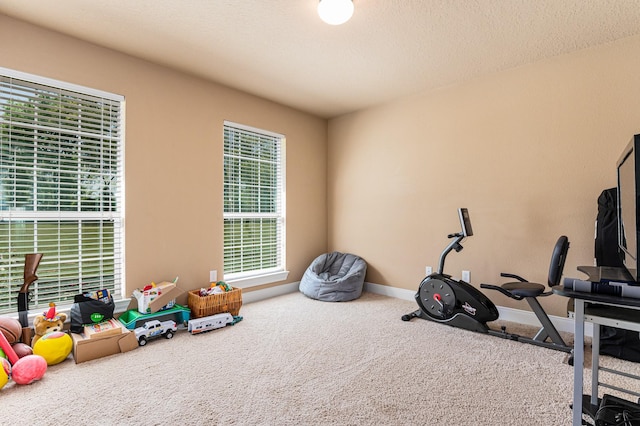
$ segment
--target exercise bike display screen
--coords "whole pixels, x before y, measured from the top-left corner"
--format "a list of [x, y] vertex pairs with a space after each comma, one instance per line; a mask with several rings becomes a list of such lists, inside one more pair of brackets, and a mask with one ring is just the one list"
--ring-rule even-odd
[[460, 208], [458, 211], [461, 225], [462, 229], [462, 233], [465, 237], [472, 236], [473, 234], [472, 226], [471, 225], [470, 216], [467, 208]]

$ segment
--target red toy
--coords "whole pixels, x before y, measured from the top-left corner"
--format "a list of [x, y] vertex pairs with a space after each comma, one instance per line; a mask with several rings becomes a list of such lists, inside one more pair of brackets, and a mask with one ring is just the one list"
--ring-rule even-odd
[[3, 333], [0, 333], [0, 347], [8, 357], [11, 364], [13, 365], [11, 371], [11, 376], [17, 384], [29, 384], [41, 379], [46, 371], [47, 367], [47, 363], [45, 359], [38, 355], [29, 355], [19, 358], [6, 338]]
[[47, 362], [43, 357], [36, 355], [28, 355], [20, 359], [19, 359], [17, 363], [13, 365], [11, 372], [11, 378], [18, 384], [24, 385], [29, 384], [41, 379], [47, 370]]
[[15, 364], [19, 359], [9, 342], [5, 336], [1, 331], [0, 333], [0, 347], [4, 352], [7, 356], [11, 364]]

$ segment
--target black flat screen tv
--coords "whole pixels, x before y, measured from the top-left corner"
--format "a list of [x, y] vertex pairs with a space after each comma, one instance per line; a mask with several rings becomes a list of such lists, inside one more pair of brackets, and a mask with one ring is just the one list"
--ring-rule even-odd
[[639, 220], [640, 170], [640, 135], [635, 135], [623, 151], [617, 163], [618, 225], [618, 244], [622, 254], [624, 266], [634, 281], [638, 282], [638, 263], [640, 256], [638, 242], [640, 229]]

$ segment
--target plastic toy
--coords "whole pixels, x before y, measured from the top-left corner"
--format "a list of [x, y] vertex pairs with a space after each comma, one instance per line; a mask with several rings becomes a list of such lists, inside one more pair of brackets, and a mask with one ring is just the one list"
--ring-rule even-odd
[[0, 368], [0, 389], [6, 385], [9, 380], [9, 379], [11, 372], [11, 366], [8, 360], [4, 358], [0, 358], [0, 364], [3, 368]]
[[34, 343], [33, 352], [35, 355], [39, 355], [45, 359], [48, 365], [55, 365], [65, 360], [71, 352], [73, 344], [71, 337], [68, 334], [61, 331], [48, 332]]
[[243, 317], [239, 316], [233, 316], [229, 313], [222, 313], [209, 316], [190, 320], [188, 323], [188, 331], [193, 335], [213, 330], [224, 327], [228, 325], [233, 325], [242, 320]]
[[220, 294], [226, 292], [232, 291], [234, 289], [224, 281], [219, 281], [217, 282], [212, 282], [209, 288], [201, 288], [199, 292], [199, 296], [203, 297], [215, 294]]
[[16, 363], [19, 359], [17, 355], [11, 346], [9, 342], [5, 336], [4, 333], [0, 333], [0, 347], [9, 360], [12, 365]]
[[190, 309], [176, 303], [173, 307], [153, 313], [142, 314], [136, 309], [127, 310], [120, 315], [118, 319], [127, 329], [132, 330], [138, 327], [143, 326], [145, 322], [154, 319], [161, 321], [170, 319], [174, 320], [177, 324], [182, 324], [186, 325], [189, 321], [191, 312]]
[[145, 346], [148, 340], [162, 336], [168, 339], [172, 338], [174, 333], [177, 331], [177, 326], [175, 321], [171, 320], [165, 321], [152, 320], [147, 322], [141, 327], [139, 327], [134, 330], [135, 335], [138, 340], [140, 346]]
[[[29, 384], [42, 378], [45, 372], [46, 372], [47, 364], [45, 359], [38, 355], [28, 355], [19, 359], [15, 352], [7, 340], [3, 333], [0, 333], [0, 347], [7, 355], [12, 366], [11, 371], [11, 376], [17, 384]], [[7, 369], [3, 369], [6, 373]]]
[[150, 313], [171, 308], [175, 305], [175, 295], [179, 294], [175, 292], [178, 276], [172, 281], [174, 282], [163, 281], [157, 284], [154, 282], [145, 286], [141, 289], [135, 289], [131, 295], [136, 299], [138, 311], [144, 314]]
[[19, 320], [22, 328], [22, 342], [26, 344], [32, 344], [32, 330], [29, 325], [28, 318], [29, 303], [31, 294], [29, 291], [29, 286], [38, 279], [36, 272], [39, 264], [43, 256], [41, 253], [36, 253], [32, 254], [25, 254], [24, 272], [23, 276], [24, 280], [23, 284], [19, 291], [17, 300]]
[[16, 363], [13, 366], [11, 370], [11, 377], [16, 384], [27, 385], [41, 379], [47, 370], [47, 362], [41, 356], [35, 355], [29, 355], [22, 358]]

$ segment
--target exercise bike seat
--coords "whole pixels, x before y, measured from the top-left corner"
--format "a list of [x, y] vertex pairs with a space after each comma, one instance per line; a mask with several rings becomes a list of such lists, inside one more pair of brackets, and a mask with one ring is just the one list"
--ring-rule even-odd
[[[508, 282], [499, 286], [486, 284], [481, 284], [480, 287], [486, 289], [496, 290], [509, 297], [518, 300], [526, 300], [538, 319], [542, 326], [540, 330], [533, 339], [521, 339], [528, 343], [533, 343], [566, 351], [571, 350], [562, 339], [546, 313], [538, 301], [537, 297], [548, 296], [553, 294], [550, 288], [560, 284], [566, 258], [569, 247], [569, 242], [567, 236], [560, 236], [555, 244], [550, 264], [547, 284], [550, 290], [545, 292], [546, 286], [542, 284], [530, 282], [518, 275], [506, 273], [501, 273], [501, 276], [511, 278], [518, 281]], [[545, 342], [548, 338], [552, 342]]]
[[[519, 300], [529, 297], [547, 296], [552, 294], [552, 291], [545, 292], [546, 287], [542, 284], [530, 282], [524, 278], [515, 274], [505, 273], [501, 273], [502, 277], [515, 279], [518, 281], [505, 283], [500, 286], [485, 284], [481, 284], [481, 288], [491, 289], [496, 290], [509, 297]], [[547, 284], [550, 288], [560, 284], [566, 258], [569, 247], [569, 242], [567, 236], [560, 236], [555, 244], [551, 258], [548, 275]]]
[[500, 286], [487, 284], [481, 284], [481, 288], [496, 290], [509, 297], [517, 300], [521, 300], [528, 297], [535, 297], [548, 295], [552, 293], [552, 292], [545, 293], [545, 285], [530, 282], [519, 276], [507, 273], [501, 273], [502, 277], [514, 278], [519, 281], [513, 282], [508, 282], [501, 285]]
[[507, 291], [507, 295], [513, 298], [520, 300], [527, 297], [536, 297], [540, 296], [544, 294], [545, 286], [541, 284], [528, 282], [509, 282], [501, 285], [501, 288]]

